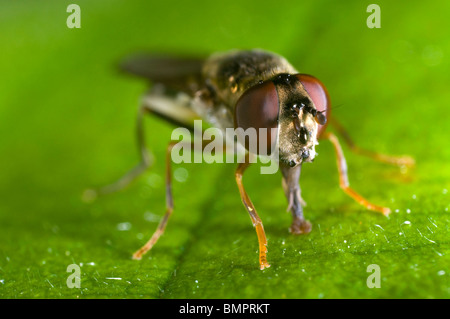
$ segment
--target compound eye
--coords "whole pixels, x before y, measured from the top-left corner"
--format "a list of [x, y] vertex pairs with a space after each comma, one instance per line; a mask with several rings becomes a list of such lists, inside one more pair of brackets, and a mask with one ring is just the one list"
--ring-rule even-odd
[[[250, 128], [256, 129], [257, 137], [257, 144], [256, 148], [259, 155], [261, 150], [263, 155], [269, 155], [273, 145], [276, 140], [276, 130], [272, 129], [278, 127], [278, 123], [279, 105], [278, 96], [275, 85], [272, 81], [268, 81], [256, 85], [247, 90], [239, 99], [236, 104], [235, 111], [235, 128], [242, 128], [244, 131]], [[265, 132], [266, 138], [265, 142], [266, 150], [258, 149], [263, 141], [259, 141], [261, 129], [267, 129]], [[246, 150], [250, 150], [247, 140], [245, 143]]]
[[315, 106], [317, 111], [315, 118], [316, 122], [320, 125], [317, 132], [317, 137], [320, 138], [326, 129], [327, 118], [329, 118], [331, 109], [331, 104], [329, 96], [327, 91], [324, 85], [316, 78], [310, 75], [304, 74], [297, 74], [296, 76], [303, 86], [309, 95]]
[[[296, 74], [297, 77], [309, 95], [315, 106], [317, 110], [316, 119], [319, 124], [323, 125], [326, 123], [326, 119], [329, 114], [329, 109], [331, 105], [328, 93], [323, 83], [316, 78], [310, 75], [304, 74]], [[317, 115], [321, 113], [323, 115]], [[324, 124], [321, 124], [322, 121]]]

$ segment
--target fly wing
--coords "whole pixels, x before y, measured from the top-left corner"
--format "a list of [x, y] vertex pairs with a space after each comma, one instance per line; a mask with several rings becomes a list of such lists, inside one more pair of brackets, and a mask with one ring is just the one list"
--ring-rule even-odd
[[202, 67], [205, 59], [186, 57], [176, 57], [164, 55], [146, 54], [137, 54], [128, 57], [123, 60], [120, 65], [121, 71], [144, 78], [155, 84], [158, 83], [162, 84], [168, 88], [184, 92], [191, 94], [197, 91], [201, 87], [202, 73]]

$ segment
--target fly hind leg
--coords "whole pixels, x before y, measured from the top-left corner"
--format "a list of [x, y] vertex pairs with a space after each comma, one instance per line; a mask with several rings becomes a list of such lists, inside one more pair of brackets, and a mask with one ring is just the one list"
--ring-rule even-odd
[[179, 142], [171, 142], [168, 147], [166, 153], [166, 212], [159, 224], [156, 230], [146, 244], [133, 254], [133, 259], [140, 260], [144, 254], [151, 250], [158, 240], [163, 234], [168, 222], [169, 218], [173, 211], [172, 183], [171, 182], [171, 152], [174, 145]]
[[87, 202], [93, 201], [99, 196], [119, 191], [123, 189], [148, 169], [151, 165], [153, 161], [153, 157], [149, 152], [146, 146], [145, 139], [145, 131], [143, 125], [144, 116], [147, 114], [153, 114], [170, 122], [173, 124], [191, 129], [193, 120], [199, 116], [194, 112], [182, 101], [178, 99], [154, 93], [148, 93], [143, 96], [140, 106], [138, 110], [136, 129], [138, 146], [140, 158], [140, 163], [130, 170], [115, 182], [99, 188], [85, 190], [81, 198]]
[[388, 155], [368, 150], [361, 148], [355, 144], [348, 133], [342, 125], [333, 117], [331, 119], [331, 123], [334, 127], [344, 139], [345, 143], [350, 147], [351, 151], [358, 154], [369, 157], [377, 161], [385, 163], [402, 167], [402, 166], [411, 167], [415, 165], [415, 161], [412, 157], [408, 156], [396, 156]]

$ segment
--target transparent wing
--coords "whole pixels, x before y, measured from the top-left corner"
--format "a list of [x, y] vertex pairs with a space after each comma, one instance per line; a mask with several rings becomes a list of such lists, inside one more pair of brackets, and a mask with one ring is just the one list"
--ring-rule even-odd
[[198, 90], [202, 85], [202, 67], [205, 60], [201, 58], [185, 57], [178, 57], [159, 54], [140, 53], [126, 57], [119, 65], [121, 71], [144, 78], [154, 83], [160, 83], [171, 89], [182, 91], [190, 94]]

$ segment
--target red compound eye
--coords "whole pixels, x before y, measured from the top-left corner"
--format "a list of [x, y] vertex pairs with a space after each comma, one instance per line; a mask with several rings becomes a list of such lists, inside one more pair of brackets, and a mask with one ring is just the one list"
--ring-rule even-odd
[[317, 110], [315, 118], [317, 123], [321, 125], [318, 132], [318, 136], [325, 131], [326, 124], [330, 114], [331, 102], [326, 88], [321, 81], [314, 77], [310, 75], [304, 74], [297, 74], [296, 76], [302, 84], [309, 95], [315, 106]]
[[[236, 104], [235, 113], [235, 128], [241, 128], [245, 131], [249, 128], [255, 128], [257, 135], [257, 154], [260, 154], [260, 145], [263, 141], [259, 142], [260, 136], [260, 128], [267, 129], [266, 134], [267, 138], [265, 146], [267, 151], [263, 155], [269, 155], [271, 151], [273, 144], [276, 140], [276, 130], [272, 130], [272, 128], [277, 128], [278, 124], [279, 104], [277, 91], [275, 85], [272, 81], [267, 81], [256, 85], [247, 90], [239, 99]], [[248, 142], [246, 140], [245, 145], [246, 149], [249, 150]]]

